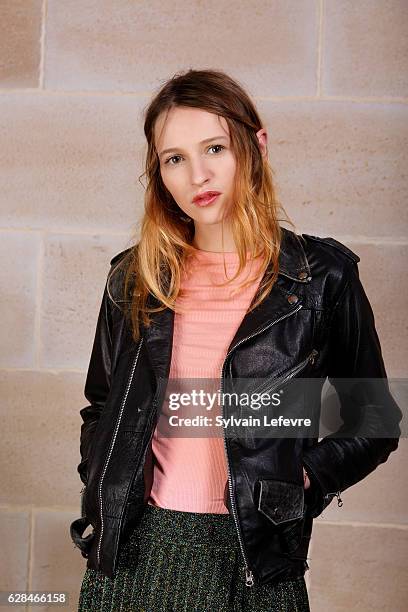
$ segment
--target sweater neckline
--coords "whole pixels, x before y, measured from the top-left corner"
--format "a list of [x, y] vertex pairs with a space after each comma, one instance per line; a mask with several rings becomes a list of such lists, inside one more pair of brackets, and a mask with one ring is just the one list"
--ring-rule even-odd
[[[209, 251], [198, 249], [194, 247], [194, 251], [193, 256], [199, 261], [207, 262], [222, 263], [225, 257], [226, 263], [235, 263], [239, 261], [239, 256], [238, 252], [217, 252]], [[251, 259], [249, 250], [247, 253], [247, 260]]]

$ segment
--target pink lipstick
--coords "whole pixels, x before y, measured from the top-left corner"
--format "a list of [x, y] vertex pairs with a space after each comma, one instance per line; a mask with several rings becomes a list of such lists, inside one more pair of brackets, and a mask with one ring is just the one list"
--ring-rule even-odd
[[206, 191], [194, 197], [193, 202], [195, 204], [201, 207], [207, 206], [208, 205], [215, 201], [216, 199], [220, 194], [220, 192], [216, 191]]

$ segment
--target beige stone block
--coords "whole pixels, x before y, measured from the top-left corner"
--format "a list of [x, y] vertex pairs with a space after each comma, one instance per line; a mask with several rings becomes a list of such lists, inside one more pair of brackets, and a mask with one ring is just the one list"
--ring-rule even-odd
[[[57, 231], [80, 231], [128, 232], [134, 229], [144, 197], [143, 178], [139, 179], [142, 172], [143, 129], [141, 109], [144, 100], [120, 96], [54, 96], [10, 93], [1, 95], [2, 111], [0, 115], [0, 131], [2, 135], [2, 146], [0, 150], [0, 179], [2, 186], [2, 202], [0, 222], [3, 227], [28, 227], [32, 229], [53, 229]], [[82, 4], [77, 8], [82, 13]], [[65, 2], [58, 6], [63, 9]]]
[[250, 4], [216, 0], [208, 0], [204, 3], [179, 0], [169, 3], [153, 0], [149, 2], [109, 2], [97, 0], [61, 2], [50, 0], [48, 4], [46, 69], [46, 86], [52, 88], [63, 89], [139, 91], [144, 92], [155, 89], [177, 72], [193, 67], [197, 69], [210, 68], [221, 69], [240, 79], [256, 95], [313, 95], [316, 91], [318, 28], [317, 4], [310, 0], [299, 2], [280, 0]]
[[2, 0], [0, 7], [0, 55], [2, 59], [0, 63], [0, 88], [37, 87], [39, 83], [39, 71], [41, 47], [41, 24], [42, 18], [41, 11], [43, 0]]
[[316, 520], [322, 523], [333, 521], [357, 521], [365, 523], [371, 522], [388, 524], [392, 523], [399, 524], [408, 523], [408, 497], [405, 471], [408, 459], [408, 442], [406, 438], [402, 438], [396, 451], [392, 452], [386, 462], [380, 465], [367, 477], [341, 493], [341, 498], [344, 504], [339, 508], [336, 497]]
[[322, 79], [323, 93], [331, 95], [370, 96], [408, 96], [407, 60], [408, 56], [407, 30], [408, 24], [408, 4], [400, 0], [361, 0], [357, 3], [350, 0], [327, 0], [324, 4], [324, 30]]
[[36, 312], [38, 305], [37, 300], [38, 266], [40, 247], [40, 240], [37, 234], [29, 232], [1, 232], [0, 249], [0, 257], [3, 264], [0, 268], [0, 284], [2, 288], [0, 298], [0, 317], [2, 323], [0, 329], [0, 342], [2, 349], [0, 353], [0, 367], [30, 367], [34, 365], [36, 348]]
[[80, 492], [83, 485], [75, 469], [80, 461], [79, 449], [81, 418], [79, 410], [88, 404], [83, 395], [85, 375], [71, 372], [59, 373], [27, 371], [0, 371], [0, 387], [2, 391], [2, 408], [0, 416], [0, 428], [3, 433], [0, 448], [0, 464], [2, 468], [2, 484], [0, 490], [0, 504], [12, 504], [35, 505], [55, 507], [66, 506], [80, 510]]
[[45, 240], [44, 271], [41, 329], [42, 345], [41, 363], [45, 367], [54, 368], [71, 367], [87, 370], [95, 334], [98, 314], [112, 257], [129, 246], [124, 237], [118, 236], [52, 234]]
[[313, 531], [313, 556], [310, 562], [310, 578], [311, 582], [310, 601], [312, 612], [347, 612], [354, 609], [360, 612], [405, 612], [408, 598], [408, 583], [406, 573], [406, 562], [408, 538], [407, 528], [348, 525], [325, 525], [315, 523]]
[[[27, 587], [29, 555], [30, 523], [30, 513], [22, 510], [9, 508], [0, 508], [0, 591], [25, 591]], [[12, 606], [14, 611], [16, 606]]]
[[258, 106], [269, 134], [269, 159], [275, 174], [275, 180], [279, 199], [301, 232], [324, 236], [337, 235], [348, 235], [400, 237], [407, 235], [408, 220], [406, 166], [406, 153], [408, 146], [408, 106], [400, 104], [388, 104], [314, 101], [276, 103], [260, 100]]
[[[32, 580], [32, 589], [56, 592], [68, 592], [69, 604], [65, 609], [73, 612], [78, 609], [78, 599], [82, 580], [86, 567], [86, 560], [82, 556], [79, 549], [75, 547], [70, 536], [69, 529], [70, 523], [78, 516], [71, 512], [65, 511], [50, 511], [37, 509], [34, 513], [33, 553], [31, 570]], [[42, 612], [55, 610], [55, 606], [31, 606], [31, 612]]]

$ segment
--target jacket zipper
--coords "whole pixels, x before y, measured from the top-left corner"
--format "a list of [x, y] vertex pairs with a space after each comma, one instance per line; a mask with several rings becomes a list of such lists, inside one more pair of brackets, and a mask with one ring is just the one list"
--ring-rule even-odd
[[84, 505], [84, 497], [86, 489], [86, 486], [84, 485], [80, 492], [80, 499], [81, 513], [81, 517], [83, 517], [85, 516]]
[[254, 391], [257, 393], [269, 393], [277, 387], [280, 386], [288, 380], [297, 374], [308, 365], [308, 363], [313, 364], [318, 353], [317, 349], [313, 349], [309, 355], [299, 364], [286, 373], [285, 378], [277, 378], [275, 383], [272, 387], [268, 387], [269, 382], [265, 383], [263, 387], [262, 386]]
[[104, 528], [102, 494], [102, 485], [113, 450], [124, 409], [129, 391], [136, 367], [143, 341], [143, 337], [142, 337], [139, 344], [129, 377], [125, 392], [122, 401], [114, 432], [107, 458], [106, 459], [98, 487], [99, 501], [100, 512], [101, 530], [97, 550], [97, 558], [98, 566], [100, 569], [100, 553]]
[[[157, 414], [157, 408], [158, 402], [157, 398], [159, 393], [161, 389], [159, 385], [159, 389], [152, 403], [152, 416], [148, 424], [148, 428], [150, 428], [151, 424], [155, 421]], [[154, 434], [155, 430], [155, 426], [152, 426], [149, 441], [146, 447], [146, 450], [150, 444]], [[123, 519], [124, 509], [123, 510], [120, 517], [120, 530], [123, 522]], [[126, 500], [128, 499], [128, 495], [127, 493]], [[123, 509], [126, 506], [124, 505]]]
[[[228, 484], [232, 510], [237, 531], [238, 539], [244, 562], [244, 568], [246, 577], [246, 581], [245, 583], [247, 587], [253, 587], [255, 582], [253, 572], [249, 566], [247, 557], [242, 539], [238, 520], [236, 510], [235, 498], [233, 492], [231, 473], [229, 461], [228, 450], [226, 441], [225, 430], [223, 430], [223, 436], [228, 474]], [[302, 304], [299, 304], [296, 308], [263, 327], [252, 334], [242, 339], [234, 346], [230, 350], [227, 354], [223, 362], [221, 370], [221, 399], [223, 396], [224, 371], [227, 359], [236, 348], [245, 341], [261, 333], [270, 327], [284, 319], [294, 314], [302, 308]], [[225, 418], [224, 409], [224, 402], [222, 398], [222, 416]]]
[[338, 498], [337, 501], [338, 507], [342, 507], [343, 506], [343, 502], [340, 496], [341, 491], [340, 490], [336, 492], [331, 492], [324, 495], [324, 498], [327, 498], [336, 496]]

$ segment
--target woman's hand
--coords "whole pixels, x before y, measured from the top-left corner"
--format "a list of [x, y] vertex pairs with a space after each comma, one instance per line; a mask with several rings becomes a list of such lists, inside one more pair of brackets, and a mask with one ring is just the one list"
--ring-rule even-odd
[[304, 489], [308, 489], [309, 488], [311, 483], [310, 482], [309, 478], [306, 472], [305, 468], [303, 468], [304, 484]]

